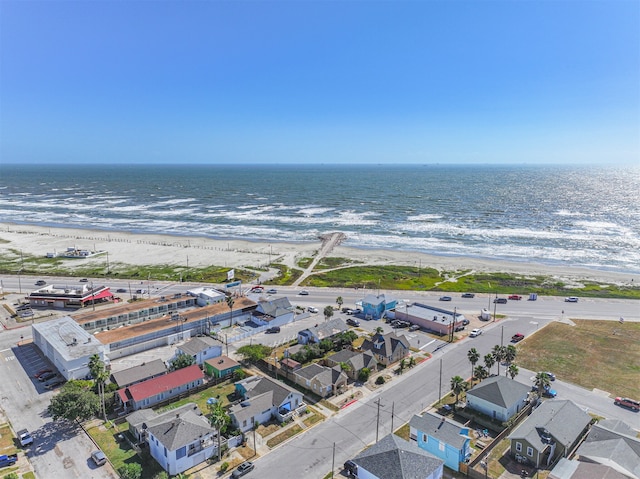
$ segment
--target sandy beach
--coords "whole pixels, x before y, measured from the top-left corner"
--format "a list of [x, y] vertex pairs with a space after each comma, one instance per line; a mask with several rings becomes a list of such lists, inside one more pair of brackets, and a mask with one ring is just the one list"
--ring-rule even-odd
[[[104, 264], [108, 261], [113, 268], [118, 264], [139, 265], [165, 265], [191, 267], [219, 266], [232, 268], [251, 267], [263, 267], [272, 262], [294, 267], [299, 259], [314, 257], [323, 246], [323, 241], [319, 238], [317, 242], [294, 243], [234, 240], [220, 240], [188, 235], [183, 236], [148, 234], [69, 228], [60, 228], [0, 223], [0, 252], [4, 255], [15, 255], [15, 250], [27, 255], [44, 256], [48, 253], [60, 253], [72, 248], [94, 251], [106, 251], [105, 254], [82, 260], [67, 260], [68, 267], [72, 268], [75, 262], [85, 265], [89, 262]], [[528, 276], [539, 275], [553, 276], [570, 283], [579, 283], [586, 280], [604, 283], [629, 284], [634, 279], [632, 274], [617, 273], [576, 267], [555, 266], [525, 262], [514, 262], [462, 257], [439, 256], [407, 251], [361, 249], [343, 246], [338, 243], [335, 247], [329, 248], [327, 256], [347, 258], [362, 265], [408, 265], [425, 268], [429, 267], [444, 271], [500, 272], [520, 274]]]

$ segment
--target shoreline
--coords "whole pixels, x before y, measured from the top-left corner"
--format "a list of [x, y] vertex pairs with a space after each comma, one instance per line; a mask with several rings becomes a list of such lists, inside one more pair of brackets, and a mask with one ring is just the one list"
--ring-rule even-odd
[[[198, 235], [145, 234], [120, 231], [70, 227], [56, 227], [0, 222], [0, 254], [10, 254], [10, 250], [17, 250], [30, 255], [43, 257], [48, 253], [60, 253], [71, 247], [93, 251], [106, 250], [107, 254], [84, 259], [70, 259], [83, 265], [94, 264], [163, 265], [179, 267], [195, 267], [216, 266], [234, 268], [247, 267], [251, 268], [262, 267], [275, 262], [298, 268], [296, 264], [300, 259], [313, 257], [322, 248], [322, 239], [308, 243], [235, 239], [214, 239]], [[598, 270], [580, 266], [573, 267], [535, 263], [456, 256], [440, 256], [412, 251], [358, 248], [339, 244], [327, 256], [346, 258], [354, 262], [353, 266], [399, 265], [438, 269], [442, 271], [501, 273], [519, 274], [526, 276], [550, 276], [570, 282], [590, 281], [623, 285], [636, 281], [637, 273]], [[67, 265], [72, 269], [73, 263]]]

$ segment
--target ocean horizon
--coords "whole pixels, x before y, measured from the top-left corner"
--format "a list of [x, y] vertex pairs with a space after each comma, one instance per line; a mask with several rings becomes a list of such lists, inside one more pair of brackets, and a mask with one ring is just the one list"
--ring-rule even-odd
[[60, 227], [260, 241], [309, 242], [328, 232], [341, 231], [348, 237], [343, 245], [357, 248], [414, 251], [443, 256], [455, 256], [580, 267], [627, 273], [640, 273], [640, 167], [500, 165], [249, 165], [0, 165], [0, 222]]

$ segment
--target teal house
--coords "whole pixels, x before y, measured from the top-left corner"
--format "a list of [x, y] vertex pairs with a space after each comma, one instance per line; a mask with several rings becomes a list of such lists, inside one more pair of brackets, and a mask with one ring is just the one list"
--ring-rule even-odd
[[471, 455], [470, 442], [471, 438], [469, 428], [440, 416], [426, 412], [422, 415], [415, 415], [410, 421], [410, 439], [417, 442], [418, 447], [445, 461], [445, 466], [455, 471], [459, 471], [460, 463], [464, 463]]
[[397, 299], [389, 297], [383, 294], [376, 296], [371, 294], [366, 296], [361, 302], [364, 318], [369, 319], [378, 320], [382, 318], [387, 311], [395, 309], [397, 305]]

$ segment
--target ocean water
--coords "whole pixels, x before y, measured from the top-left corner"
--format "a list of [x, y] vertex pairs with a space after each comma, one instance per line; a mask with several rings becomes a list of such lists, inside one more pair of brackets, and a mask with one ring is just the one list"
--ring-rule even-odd
[[418, 251], [437, 255], [462, 256], [585, 267], [632, 273], [640, 273], [640, 168], [555, 166], [323, 165], [304, 166], [276, 165], [215, 166], [211, 165], [154, 166], [132, 165], [1, 165], [0, 170], [0, 221], [4, 222], [210, 237], [214, 238], [306, 242], [326, 232], [341, 231], [347, 235], [346, 246]]

